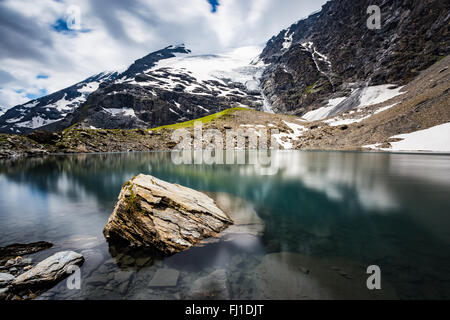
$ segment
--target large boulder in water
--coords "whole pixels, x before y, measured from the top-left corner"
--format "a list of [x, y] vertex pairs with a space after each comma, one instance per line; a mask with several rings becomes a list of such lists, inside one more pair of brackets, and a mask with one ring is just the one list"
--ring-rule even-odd
[[141, 174], [131, 180], [124, 185], [119, 196], [118, 202], [104, 229], [104, 234], [108, 241], [121, 241], [132, 247], [145, 247], [154, 249], [163, 254], [170, 255], [188, 249], [207, 237], [213, 237], [233, 223], [229, 216], [216, 206], [213, 199], [205, 194], [189, 188], [163, 181], [151, 176]]

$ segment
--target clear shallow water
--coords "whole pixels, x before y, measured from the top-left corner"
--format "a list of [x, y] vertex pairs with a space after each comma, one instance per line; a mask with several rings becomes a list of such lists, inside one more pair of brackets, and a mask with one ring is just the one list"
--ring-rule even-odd
[[[68, 290], [64, 281], [43, 295], [42, 299], [187, 299], [194, 282], [218, 269], [226, 269], [231, 299], [280, 298], [357, 298], [366, 297], [402, 298], [450, 298], [450, 156], [432, 155], [332, 152], [280, 152], [276, 153], [279, 169], [275, 175], [263, 176], [251, 165], [174, 165], [169, 153], [143, 153], [57, 156], [0, 162], [0, 246], [16, 242], [51, 241], [56, 248], [34, 255], [38, 261], [56, 251], [71, 249], [85, 254], [86, 262], [82, 268], [82, 290]], [[103, 238], [102, 230], [112, 211], [122, 184], [139, 173], [151, 174], [159, 178], [203, 191], [226, 193], [246, 200], [266, 224], [263, 234], [257, 237], [247, 236], [194, 249], [163, 259], [144, 252], [132, 253], [110, 248]], [[149, 282], [160, 268], [171, 268], [180, 271], [177, 287], [151, 288]], [[366, 267], [377, 264], [381, 268], [383, 291], [369, 294], [365, 285]], [[306, 267], [311, 273], [305, 274]]]

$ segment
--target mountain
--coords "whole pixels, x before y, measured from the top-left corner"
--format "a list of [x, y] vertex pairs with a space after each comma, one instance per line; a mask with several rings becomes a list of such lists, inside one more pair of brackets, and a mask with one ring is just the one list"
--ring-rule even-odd
[[[364, 103], [364, 97], [376, 94], [389, 96], [395, 93], [396, 87], [406, 84], [419, 74], [419, 70], [423, 70], [450, 53], [449, 28], [450, 2], [439, 0], [422, 1], [418, 0], [388, 1], [356, 0], [328, 1], [319, 12], [297, 22], [270, 39], [260, 57], [268, 66], [262, 77], [261, 84], [263, 92], [274, 111], [302, 116], [308, 112], [323, 107], [321, 119], [354, 108]], [[368, 18], [367, 7], [376, 4], [381, 8], [381, 29], [370, 30], [365, 24]]]
[[1, 106], [0, 107], [0, 116], [1, 116], [6, 112], [6, 108], [5, 108]]
[[104, 82], [113, 80], [118, 76], [118, 72], [102, 72], [76, 84], [52, 94], [36, 99], [30, 101], [24, 104], [13, 107], [0, 116], [0, 132], [9, 133], [20, 133], [18, 134], [28, 133], [35, 129], [63, 120], [67, 115], [75, 110], [86, 101], [89, 94], [98, 89], [99, 85]]
[[75, 85], [50, 95], [13, 108], [0, 118], [0, 132], [11, 133], [27, 133], [36, 129], [58, 131], [74, 125], [81, 128], [127, 129], [142, 128], [150, 128], [190, 120], [233, 107], [250, 107], [258, 109], [263, 107], [264, 101], [259, 88], [259, 79], [264, 69], [264, 64], [253, 61], [261, 53], [261, 48], [255, 47], [239, 48], [223, 54], [215, 55], [193, 55], [183, 43], [153, 52], [131, 64], [127, 70], [121, 73], [101, 73]]
[[[36, 129], [59, 131], [69, 127], [88, 129], [147, 129], [181, 122], [209, 115], [233, 107], [245, 107], [268, 112], [299, 116], [308, 121], [319, 121], [357, 111], [368, 106], [382, 104], [404, 94], [405, 86], [418, 77], [420, 73], [450, 53], [449, 27], [450, 2], [440, 0], [404, 0], [400, 1], [332, 0], [325, 4], [321, 11], [295, 23], [269, 40], [264, 48], [254, 47], [239, 48], [222, 54], [195, 55], [184, 45], [169, 46], [137, 60], [123, 73], [102, 73], [61, 91], [10, 109], [0, 119], [0, 132], [15, 133], [27, 133]], [[368, 17], [367, 8], [375, 3], [381, 8], [381, 29], [370, 30], [366, 24]]]
[[259, 79], [265, 65], [252, 63], [252, 59], [257, 57], [260, 52], [260, 48], [250, 47], [237, 49], [221, 55], [192, 55], [190, 50], [183, 45], [165, 47], [136, 61], [124, 72], [114, 80], [100, 86], [98, 90], [92, 93], [82, 107], [77, 110], [58, 125], [62, 128], [74, 125], [81, 128], [119, 129], [150, 128], [180, 122], [197, 118], [229, 108], [242, 106], [256, 108], [262, 108], [263, 100], [259, 90]]

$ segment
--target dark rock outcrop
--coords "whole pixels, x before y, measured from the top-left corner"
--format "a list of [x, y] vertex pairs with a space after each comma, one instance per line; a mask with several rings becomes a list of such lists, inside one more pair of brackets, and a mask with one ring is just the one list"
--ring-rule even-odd
[[32, 140], [42, 144], [53, 145], [58, 142], [61, 138], [62, 135], [56, 132], [52, 132], [43, 130], [38, 130], [33, 132], [26, 136]]
[[[450, 5], [448, 1], [436, 0], [427, 1], [415, 0], [389, 1], [349, 0], [333, 1], [326, 2], [321, 11], [299, 21], [270, 39], [261, 55], [261, 59], [270, 65], [265, 72], [261, 81], [263, 91], [275, 111], [284, 113], [288, 112], [299, 115], [323, 105], [323, 101], [335, 97], [349, 96], [350, 91], [349, 84], [360, 86], [386, 84], [406, 84], [423, 70], [450, 53], [449, 23], [450, 15]], [[367, 10], [370, 5], [378, 5], [381, 10], [381, 29], [368, 29], [367, 24]]]
[[54, 244], [44, 241], [39, 242], [24, 244], [16, 243], [4, 247], [0, 247], [0, 261], [10, 258], [20, 256], [26, 255], [38, 252], [52, 247]]

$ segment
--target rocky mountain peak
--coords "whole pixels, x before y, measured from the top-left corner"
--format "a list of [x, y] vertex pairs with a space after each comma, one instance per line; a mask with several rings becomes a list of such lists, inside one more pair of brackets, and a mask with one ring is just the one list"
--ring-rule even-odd
[[137, 75], [143, 73], [156, 65], [156, 63], [162, 60], [175, 57], [179, 54], [190, 54], [191, 50], [187, 49], [184, 44], [179, 44], [177, 45], [172, 45], [168, 46], [163, 49], [153, 52], [135, 61], [126, 71], [121, 74], [119, 78], [129, 78]]

